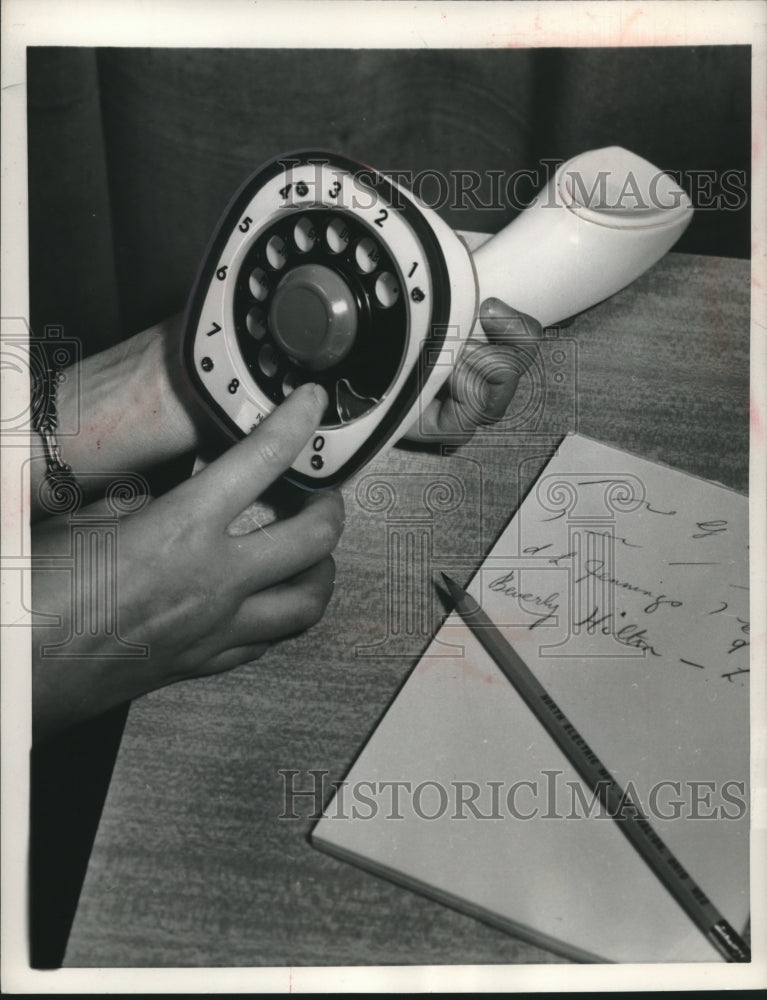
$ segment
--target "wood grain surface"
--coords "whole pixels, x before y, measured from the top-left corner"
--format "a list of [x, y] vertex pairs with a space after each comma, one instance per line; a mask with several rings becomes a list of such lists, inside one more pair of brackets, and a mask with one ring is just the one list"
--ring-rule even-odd
[[[226, 675], [180, 684], [137, 701], [131, 709], [66, 955], [66, 966], [219, 966], [519, 963], [560, 961], [542, 950], [314, 850], [307, 841], [314, 804], [308, 797], [295, 800], [299, 820], [281, 819], [285, 768], [299, 772], [295, 784], [306, 787], [311, 769], [325, 773], [324, 801], [331, 796], [330, 780], [341, 780], [445, 613], [429, 586], [432, 570], [444, 569], [464, 584], [537, 476], [561, 435], [570, 429], [746, 492], [748, 481], [749, 269], [746, 261], [672, 254], [636, 283], [542, 343], [542, 380], [523, 384], [507, 421], [449, 455], [395, 448], [344, 486], [348, 524], [336, 554], [338, 586], [326, 616], [315, 628], [272, 649], [259, 661]], [[415, 539], [414, 561], [397, 563], [389, 554], [389, 540]]]

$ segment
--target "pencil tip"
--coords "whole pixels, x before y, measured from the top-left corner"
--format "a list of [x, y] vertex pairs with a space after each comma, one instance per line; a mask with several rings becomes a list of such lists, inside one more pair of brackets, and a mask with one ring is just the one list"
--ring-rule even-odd
[[450, 576], [439, 570], [439, 576], [441, 576], [444, 585], [453, 602], [457, 601], [461, 595], [460, 588]]

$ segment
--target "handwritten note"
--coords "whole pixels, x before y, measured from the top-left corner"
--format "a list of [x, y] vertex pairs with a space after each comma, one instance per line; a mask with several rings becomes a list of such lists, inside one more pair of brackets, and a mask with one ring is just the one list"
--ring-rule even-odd
[[[743, 927], [748, 914], [749, 579], [747, 499], [725, 488], [571, 434], [567, 437], [468, 586], [562, 709], [708, 895], [735, 927]], [[626, 961], [718, 961], [717, 954], [628, 845], [616, 824], [586, 792], [577, 775], [461, 620], [452, 615], [414, 671], [348, 776], [348, 783], [402, 782], [401, 819], [394, 823], [383, 808], [373, 817], [322, 819], [313, 838], [324, 847], [571, 956]], [[420, 802], [404, 791], [423, 788]]]
[[700, 671], [688, 684], [710, 686], [712, 694], [727, 686], [747, 688], [749, 665], [748, 508], [746, 499], [726, 489], [634, 457], [573, 434], [567, 438], [474, 581], [476, 595], [497, 623], [537, 630], [538, 652], [544, 657], [635, 657], [663, 660], [665, 671], [685, 673], [682, 667]]

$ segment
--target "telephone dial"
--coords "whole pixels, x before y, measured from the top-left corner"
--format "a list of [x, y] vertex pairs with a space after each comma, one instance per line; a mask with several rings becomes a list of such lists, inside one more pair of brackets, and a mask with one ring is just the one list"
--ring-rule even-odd
[[550, 327], [580, 312], [629, 284], [671, 248], [691, 220], [692, 204], [678, 184], [647, 161], [617, 146], [585, 153], [563, 164], [529, 207], [472, 255], [461, 237], [430, 208], [382, 174], [345, 156], [313, 150], [283, 155], [264, 164], [237, 191], [213, 235], [187, 306], [183, 350], [186, 369], [203, 404], [232, 439], [246, 435], [301, 382], [316, 381], [326, 388], [330, 402], [316, 433], [285, 477], [308, 491], [332, 487], [358, 470], [381, 449], [397, 440], [436, 394], [469, 335], [485, 338], [477, 321], [480, 302], [494, 296]]

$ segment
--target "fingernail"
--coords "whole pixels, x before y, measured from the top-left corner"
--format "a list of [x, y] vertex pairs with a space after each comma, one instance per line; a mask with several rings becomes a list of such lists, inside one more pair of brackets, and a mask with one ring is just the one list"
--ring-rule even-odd
[[497, 298], [492, 297], [483, 301], [480, 308], [480, 322], [485, 332], [489, 334], [502, 334], [510, 341], [521, 339], [537, 339], [540, 329], [540, 325], [535, 319], [524, 314]]
[[329, 400], [326, 390], [320, 385], [316, 383], [308, 382], [298, 387], [296, 391], [306, 394], [311, 393], [323, 409], [327, 407]]
[[516, 317], [516, 313], [505, 303], [501, 300], [496, 298], [488, 298], [481, 303], [480, 312], [480, 319], [484, 328], [488, 332], [500, 332], [505, 329], [508, 325], [509, 320]]

